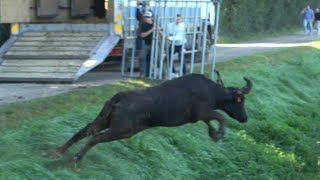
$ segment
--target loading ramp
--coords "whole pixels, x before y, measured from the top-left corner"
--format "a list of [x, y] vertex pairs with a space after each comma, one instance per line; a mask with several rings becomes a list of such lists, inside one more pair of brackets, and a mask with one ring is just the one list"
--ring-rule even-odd
[[[119, 35], [113, 35], [105, 29], [109, 28], [103, 28], [98, 32], [99, 28], [95, 28], [95, 32], [88, 29], [84, 31], [77, 31], [73, 30], [82, 28], [65, 28], [60, 29], [56, 27], [46, 28], [40, 28], [29, 29], [15, 37], [11, 37], [15, 39], [7, 42], [11, 44], [6, 45], [7, 49], [3, 54], [0, 61], [0, 81], [5, 82], [74, 82], [81, 76], [103, 62], [110, 52], [116, 45], [120, 39]], [[52, 29], [49, 31], [46, 29]]]

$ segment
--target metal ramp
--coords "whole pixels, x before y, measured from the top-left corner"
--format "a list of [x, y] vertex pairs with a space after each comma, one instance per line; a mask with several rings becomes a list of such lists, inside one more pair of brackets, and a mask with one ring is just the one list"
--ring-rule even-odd
[[112, 35], [105, 31], [84, 31], [86, 32], [62, 31], [51, 32], [45, 31], [30, 31], [19, 34], [2, 57], [2, 63], [0, 65], [0, 81], [5, 82], [72, 82], [76, 80], [81, 76], [104, 61], [110, 52], [120, 39], [120, 36]]

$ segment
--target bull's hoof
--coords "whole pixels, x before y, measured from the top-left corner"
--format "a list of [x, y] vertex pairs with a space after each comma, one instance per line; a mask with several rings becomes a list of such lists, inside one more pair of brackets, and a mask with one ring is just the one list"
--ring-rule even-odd
[[214, 142], [216, 142], [223, 138], [224, 134], [225, 133], [213, 133], [215, 134], [211, 134], [210, 136]]
[[82, 157], [77, 155], [75, 156], [71, 159], [69, 161], [70, 164], [77, 164], [81, 161]]
[[214, 142], [216, 142], [220, 140], [220, 138], [218, 137], [211, 137]]
[[62, 157], [63, 155], [62, 151], [58, 148], [54, 149], [50, 154], [49, 152], [48, 158], [53, 159], [57, 159]]
[[76, 172], [80, 172], [81, 170], [78, 166], [79, 161], [80, 161], [79, 157], [76, 156], [74, 157], [73, 158], [69, 160], [69, 166], [72, 170]]

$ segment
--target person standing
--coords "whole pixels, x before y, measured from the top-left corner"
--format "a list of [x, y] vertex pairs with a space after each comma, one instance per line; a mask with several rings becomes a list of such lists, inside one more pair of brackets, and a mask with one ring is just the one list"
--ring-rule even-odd
[[315, 17], [316, 26], [317, 30], [317, 35], [320, 35], [320, 9], [318, 8], [316, 8]]
[[[183, 63], [183, 67], [182, 71], [184, 76], [186, 73], [186, 65], [185, 60], [182, 59], [183, 48], [185, 43], [186, 43], [185, 32], [185, 25], [183, 21], [182, 16], [179, 14], [177, 14], [176, 17], [176, 21], [177, 22], [168, 24], [166, 30], [166, 39], [169, 40], [170, 43], [168, 56], [169, 62], [173, 61], [172, 52], [172, 48], [173, 50], [173, 55], [177, 53], [178, 53], [178, 57], [180, 62]], [[177, 76], [175, 68], [173, 62], [172, 74], [173, 72], [175, 76]]]
[[139, 59], [140, 61], [140, 77], [145, 77], [149, 76], [150, 60], [151, 56], [152, 40], [153, 32], [159, 29], [160, 28], [156, 28], [153, 23], [153, 16], [151, 12], [149, 11], [147, 12], [145, 12], [143, 16], [144, 22], [141, 26], [141, 31], [140, 36], [144, 41], [140, 55]]
[[145, 12], [149, 12], [153, 13], [148, 2], [142, 1], [137, 1], [137, 3], [136, 14], [135, 14], [137, 22], [138, 22], [137, 32], [136, 45], [136, 49], [139, 50], [142, 48], [143, 41], [141, 37], [140, 36], [141, 31], [141, 27], [144, 22], [143, 18], [144, 18], [143, 16]]
[[[314, 18], [314, 12], [310, 7], [310, 5], [307, 5], [306, 8], [301, 11], [301, 14], [305, 15], [304, 16], [303, 27], [304, 25], [304, 32], [307, 36], [307, 34], [312, 35], [313, 29], [313, 23], [312, 25]], [[310, 29], [309, 34], [308, 32], [308, 24]]]

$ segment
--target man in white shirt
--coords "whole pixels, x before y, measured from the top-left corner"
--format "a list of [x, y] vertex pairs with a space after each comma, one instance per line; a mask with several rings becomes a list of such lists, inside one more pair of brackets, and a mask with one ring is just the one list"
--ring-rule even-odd
[[[170, 43], [168, 57], [170, 63], [173, 57], [171, 57], [172, 51], [172, 45], [174, 45], [173, 52], [173, 54], [178, 53], [178, 55], [180, 62], [182, 61], [182, 57], [183, 47], [184, 43], [186, 43], [185, 32], [185, 25], [183, 22], [183, 20], [180, 14], [177, 14], [175, 23], [171, 23], [167, 25], [166, 30], [166, 39], [170, 41]], [[183, 65], [183, 75], [187, 74], [186, 73], [186, 64], [184, 60]], [[176, 73], [174, 65], [172, 71], [174, 73]]]

